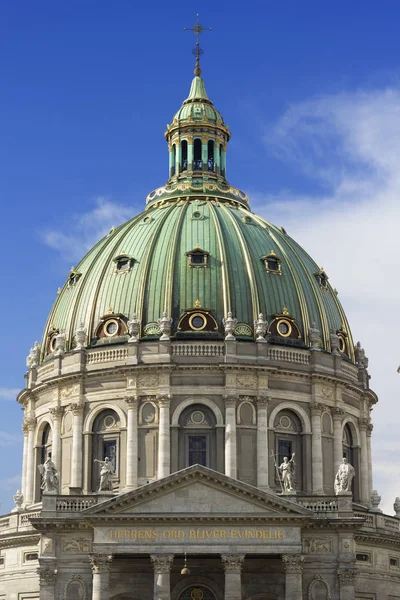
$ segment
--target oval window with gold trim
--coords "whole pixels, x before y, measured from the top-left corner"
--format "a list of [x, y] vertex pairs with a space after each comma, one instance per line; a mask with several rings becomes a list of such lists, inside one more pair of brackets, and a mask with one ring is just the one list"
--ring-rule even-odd
[[284, 337], [288, 337], [291, 335], [292, 331], [292, 326], [290, 322], [288, 320], [284, 319], [280, 319], [277, 324], [277, 331], [280, 336]]
[[115, 319], [110, 319], [105, 323], [103, 328], [104, 334], [108, 337], [112, 337], [116, 335], [117, 335], [119, 327], [118, 321], [114, 320]]
[[189, 325], [193, 330], [198, 331], [203, 330], [206, 326], [207, 322], [206, 319], [203, 314], [199, 313], [194, 313], [190, 316], [189, 321]]

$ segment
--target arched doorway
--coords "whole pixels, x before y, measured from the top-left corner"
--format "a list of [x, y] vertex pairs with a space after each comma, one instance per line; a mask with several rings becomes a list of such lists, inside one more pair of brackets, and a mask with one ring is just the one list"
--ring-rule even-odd
[[208, 589], [201, 585], [193, 585], [188, 588], [179, 596], [179, 600], [216, 600], [216, 598], [212, 592]]

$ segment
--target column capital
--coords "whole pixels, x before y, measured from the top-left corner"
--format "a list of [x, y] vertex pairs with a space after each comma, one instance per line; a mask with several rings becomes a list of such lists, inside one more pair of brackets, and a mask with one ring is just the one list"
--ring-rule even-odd
[[28, 427], [27, 423], [24, 422], [21, 426], [22, 432], [23, 430], [24, 435], [27, 435], [29, 431], [29, 427]]
[[226, 409], [227, 408], [235, 408], [236, 406], [237, 400], [237, 396], [235, 395], [228, 394], [223, 396], [224, 401]]
[[260, 408], [267, 408], [269, 400], [269, 397], [267, 396], [257, 396], [256, 401], [257, 406]]
[[241, 573], [242, 566], [245, 558], [245, 554], [221, 554], [221, 557], [225, 573]]
[[345, 414], [344, 410], [338, 407], [336, 407], [332, 409], [332, 416], [334, 421], [343, 421]]
[[323, 405], [317, 402], [312, 402], [310, 405], [311, 416], [321, 416], [323, 408]]
[[63, 411], [63, 407], [58, 406], [54, 406], [49, 409], [49, 411], [52, 416], [54, 420], [60, 419], [62, 417]]
[[304, 555], [298, 554], [285, 554], [287, 555], [282, 555], [282, 559], [284, 566], [285, 571], [288, 573], [294, 573], [301, 574], [303, 571], [303, 567], [305, 558]]
[[107, 573], [110, 571], [112, 560], [112, 555], [102, 554], [98, 553], [94, 553], [89, 555], [89, 559], [92, 571], [93, 574], [100, 573]]
[[351, 569], [338, 569], [337, 573], [339, 578], [340, 584], [342, 586], [352, 585], [351, 586], [355, 585], [356, 578], [359, 570], [350, 568]]
[[157, 399], [158, 405], [160, 408], [169, 408], [170, 406], [171, 400], [171, 396], [168, 394], [159, 394], [161, 395], [157, 395]]
[[78, 416], [83, 414], [84, 404], [83, 402], [79, 401], [78, 401], [70, 404], [69, 407], [73, 414], [74, 415]]
[[170, 572], [174, 558], [174, 554], [150, 554], [150, 558], [153, 565], [154, 571], [157, 574], [165, 574]]
[[33, 413], [27, 415], [24, 421], [24, 425], [27, 427], [28, 431], [32, 431], [34, 430], [36, 426], [37, 420]]
[[52, 560], [52, 561], [47, 562], [38, 567], [36, 571], [39, 576], [40, 586], [49, 585], [54, 585], [56, 578], [57, 574], [56, 561]]
[[139, 400], [138, 396], [135, 395], [125, 396], [124, 400], [128, 408], [128, 409], [133, 408], [134, 409], [138, 407]]
[[367, 431], [368, 428], [370, 424], [370, 419], [368, 418], [360, 418], [359, 421], [359, 427], [361, 431]]
[[367, 427], [367, 436], [370, 437], [371, 437], [373, 429], [373, 424], [371, 423], [369, 423]]

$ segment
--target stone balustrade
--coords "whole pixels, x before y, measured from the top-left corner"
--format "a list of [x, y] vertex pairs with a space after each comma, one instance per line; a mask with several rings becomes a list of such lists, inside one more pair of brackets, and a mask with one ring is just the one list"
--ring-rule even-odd
[[301, 367], [306, 371], [320, 370], [319, 359], [323, 360], [322, 368], [326, 375], [338, 376], [356, 383], [358, 379], [358, 370], [356, 366], [341, 360], [339, 365], [330, 354], [317, 355], [306, 349], [288, 347], [271, 344], [261, 344], [239, 341], [224, 342], [220, 341], [174, 341], [163, 342], [154, 340], [154, 342], [147, 341], [135, 344], [117, 344], [85, 350], [78, 352], [68, 352], [62, 356], [48, 358], [45, 363], [33, 369], [31, 380], [32, 384], [44, 382], [61, 375], [70, 375], [83, 371], [94, 371], [105, 367], [110, 368], [128, 365], [173, 363], [182, 364], [200, 361], [206, 363], [220, 357], [221, 363], [254, 364], [277, 366], [283, 363], [296, 365]]

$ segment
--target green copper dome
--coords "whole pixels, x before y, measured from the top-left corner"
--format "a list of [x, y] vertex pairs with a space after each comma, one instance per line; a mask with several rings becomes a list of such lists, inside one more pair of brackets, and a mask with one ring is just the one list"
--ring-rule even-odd
[[[157, 321], [163, 316], [172, 319], [171, 337], [191, 339], [224, 339], [224, 321], [230, 311], [236, 321], [237, 339], [255, 341], [255, 320], [267, 322], [267, 339], [272, 343], [308, 347], [318, 335], [320, 349], [331, 352], [332, 335], [340, 338], [340, 350], [352, 360], [354, 356], [352, 339], [345, 315], [326, 274], [287, 233], [249, 211], [247, 195], [230, 186], [226, 179], [226, 149], [230, 134], [220, 114], [209, 101], [202, 78], [196, 74], [189, 94], [166, 133], [170, 156], [170, 178], [165, 186], [148, 194], [146, 211], [111, 232], [96, 245], [69, 274], [49, 316], [42, 342], [42, 359], [54, 351], [54, 338], [60, 331], [65, 334], [67, 352], [77, 344], [77, 330], [81, 339], [86, 334], [86, 345], [99, 345], [128, 339], [127, 322], [133, 317], [141, 322], [139, 339], [155, 339], [161, 335]], [[197, 122], [193, 112], [197, 105], [202, 107], [201, 120]], [[201, 325], [203, 317], [207, 319], [207, 327]], [[186, 120], [186, 125], [176, 123]]]

